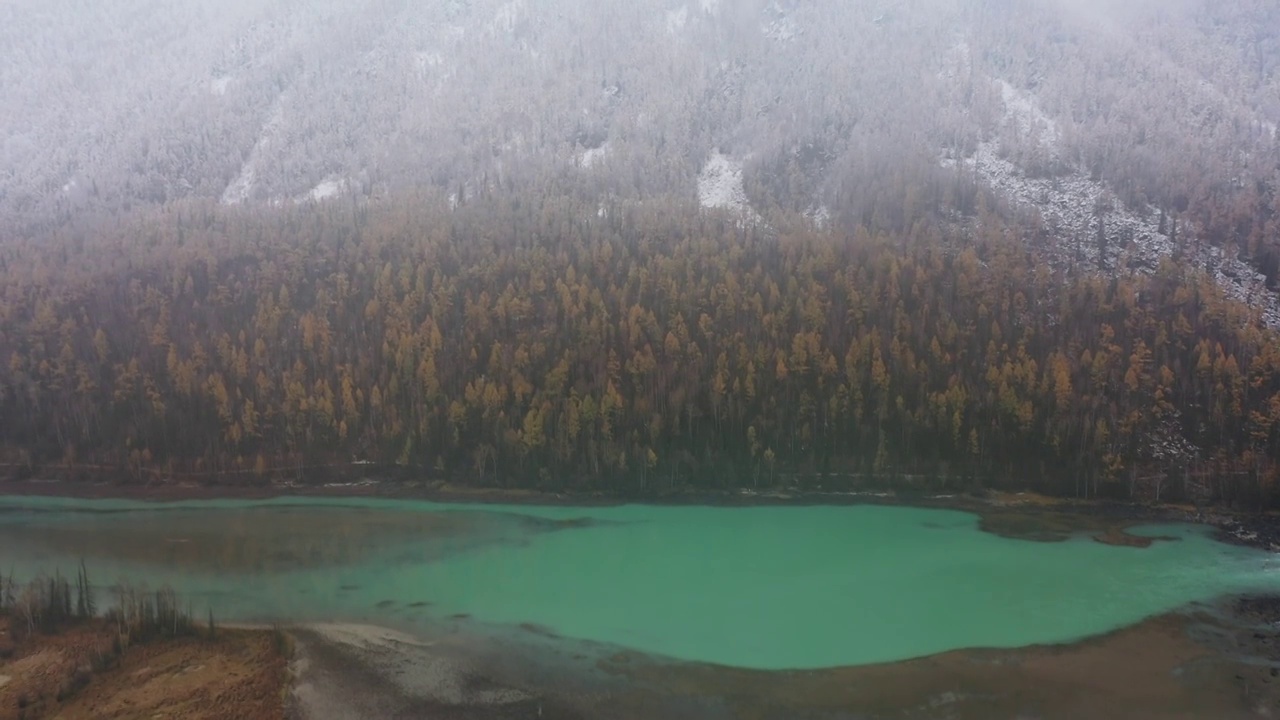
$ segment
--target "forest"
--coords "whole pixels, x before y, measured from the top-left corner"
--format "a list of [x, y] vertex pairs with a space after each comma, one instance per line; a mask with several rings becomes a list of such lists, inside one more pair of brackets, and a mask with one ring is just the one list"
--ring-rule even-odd
[[114, 477], [134, 483], [316, 483], [344, 468], [461, 485], [643, 497], [734, 488], [1005, 487], [1074, 495], [1230, 502], [1273, 505], [1280, 466], [1280, 340], [1250, 306], [1229, 299], [1203, 272], [1166, 258], [1151, 275], [1112, 276], [1044, 261], [1042, 231], [974, 191], [972, 219], [955, 223], [929, 213], [892, 227], [823, 228], [798, 216], [779, 215], [770, 226], [676, 202], [588, 203], [569, 192], [495, 192], [453, 209], [446, 195], [424, 191], [376, 204], [353, 200], [263, 209], [190, 202], [95, 225], [74, 226], [0, 250], [0, 474], [10, 477]]

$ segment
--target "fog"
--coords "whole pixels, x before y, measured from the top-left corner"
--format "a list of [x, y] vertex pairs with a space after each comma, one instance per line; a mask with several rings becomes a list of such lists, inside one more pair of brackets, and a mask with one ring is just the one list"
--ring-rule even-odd
[[[1254, 171], [1238, 158], [1272, 146], [1279, 99], [1274, 11], [1265, 3], [1225, 8], [1219, 3], [939, 0], [916, 2], [594, 0], [398, 2], [143, 2], [9, 2], [0, 7], [0, 219], [24, 233], [90, 211], [112, 213], [199, 197], [234, 203], [278, 204], [343, 196], [376, 197], [404, 186], [432, 186], [462, 198], [494, 183], [542, 182], [554, 175], [624, 197], [695, 196], [698, 175], [718, 153], [744, 167], [745, 193], [761, 203], [814, 214], [839, 202], [884, 163], [932, 164], [948, 156], [969, 156], [986, 140], [1030, 174], [1045, 174], [1058, 161], [1100, 177], [1127, 201], [1175, 205], [1192, 168], [1224, 181]], [[1031, 107], [1038, 122], [1007, 121]], [[1056, 147], [1041, 142], [1051, 129]]]

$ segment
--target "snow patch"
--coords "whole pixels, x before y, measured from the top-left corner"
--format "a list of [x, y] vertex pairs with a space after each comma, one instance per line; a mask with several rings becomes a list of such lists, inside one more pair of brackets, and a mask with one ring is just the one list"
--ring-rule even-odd
[[244, 164], [239, 175], [227, 186], [221, 198], [221, 203], [225, 205], [233, 205], [242, 203], [248, 199], [257, 180], [256, 171], [251, 161]]
[[688, 6], [682, 6], [675, 10], [668, 10], [665, 15], [666, 21], [666, 26], [668, 33], [674, 35], [684, 28], [688, 20]]
[[[1180, 253], [1181, 261], [1209, 274], [1229, 297], [1259, 309], [1265, 324], [1280, 329], [1280, 295], [1266, 287], [1266, 278], [1247, 263], [1217, 247], [1196, 240], [1196, 229], [1166, 218], [1162, 228], [1160, 209], [1154, 207], [1130, 208], [1122, 205], [1108, 188], [1077, 167], [1051, 177], [1029, 177], [1023, 169], [1000, 155], [998, 141], [981, 142], [971, 158], [943, 158], [944, 166], [964, 165], [1014, 205], [1038, 211], [1050, 236], [1050, 261], [1062, 268], [1074, 264], [1116, 274], [1153, 273], [1164, 259]], [[1056, 162], [1061, 160], [1057, 152], [1062, 134], [1056, 122], [1041, 110], [1033, 95], [1020, 90], [1003, 80], [996, 80], [1005, 106], [1005, 124], [1017, 132], [1035, 135]]]
[[578, 155], [577, 162], [579, 168], [588, 169], [597, 165], [606, 159], [611, 151], [610, 142], [606, 142], [597, 147], [582, 150]]
[[252, 163], [244, 163], [240, 173], [227, 187], [223, 192], [223, 205], [238, 205], [247, 200], [253, 190], [253, 183], [257, 183], [257, 172]]
[[76, 179], [72, 178], [67, 181], [61, 188], [64, 194], [69, 193], [77, 187], [78, 183]]
[[221, 197], [221, 204], [230, 205], [242, 203], [250, 197], [257, 180], [257, 166], [263, 154], [271, 147], [274, 137], [283, 126], [283, 105], [278, 102], [272, 115], [264, 125], [258, 139], [241, 169], [240, 173], [227, 187]]
[[[1049, 260], [1060, 269], [1074, 264], [1116, 274], [1152, 274], [1162, 261], [1181, 250], [1181, 262], [1208, 273], [1229, 297], [1259, 309], [1265, 324], [1280, 329], [1280, 295], [1266, 287], [1265, 276], [1220, 248], [1195, 240], [1195, 229], [1180, 223], [1176, 226], [1177, 240], [1173, 236], [1173, 219], [1167, 219], [1162, 233], [1159, 209], [1152, 207], [1133, 209], [1123, 206], [1104, 184], [1079, 171], [1061, 177], [1029, 178], [1015, 164], [1000, 156], [995, 142], [981, 143], [972, 157], [961, 159], [943, 158], [943, 166], [954, 167], [958, 164], [970, 169], [1015, 206], [1038, 211], [1050, 236]], [[1100, 252], [1099, 233], [1105, 238], [1105, 252]]]
[[345, 178], [335, 177], [330, 177], [321, 182], [302, 197], [302, 200], [309, 200], [314, 202], [318, 202], [335, 197], [345, 192], [348, 188], [348, 183]]
[[705, 208], [715, 208], [729, 210], [751, 222], [761, 222], [762, 218], [751, 208], [745, 192], [743, 180], [743, 163], [717, 151], [710, 157], [697, 178], [697, 188], [700, 205]]
[[831, 217], [829, 208], [825, 205], [816, 205], [811, 207], [805, 211], [804, 216], [808, 219], [819, 229], [827, 228], [830, 224]]
[[997, 81], [1005, 107], [1006, 123], [1012, 125], [1022, 136], [1030, 136], [1034, 133], [1038, 137], [1040, 144], [1057, 160], [1057, 151], [1061, 136], [1057, 123], [1043, 112], [1034, 96], [1016, 88], [1005, 80], [1001, 79]]
[[700, 9], [701, 9], [703, 13], [716, 14], [720, 4], [720, 0], [699, 0]]
[[216, 96], [220, 96], [225, 95], [232, 81], [232, 77], [228, 76], [220, 76], [210, 80], [210, 93]]

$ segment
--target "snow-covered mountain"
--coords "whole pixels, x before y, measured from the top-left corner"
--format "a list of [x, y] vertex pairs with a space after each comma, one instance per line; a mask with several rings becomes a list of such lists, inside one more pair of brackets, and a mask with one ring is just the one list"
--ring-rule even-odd
[[921, 210], [899, 188], [959, 181], [987, 187], [1012, 205], [1040, 215], [1062, 258], [1111, 271], [1139, 271], [1176, 252], [1210, 268], [1248, 300], [1271, 303], [1280, 254], [1271, 252], [1280, 148], [1280, 10], [1273, 3], [1190, 0], [1117, 3], [1058, 0], [552, 0], [197, 0], [149, 1], [17, 0], [0, 5], [0, 222], [10, 233], [28, 233], [88, 212], [115, 212], [193, 198], [250, 206], [376, 197], [403, 187], [434, 187], [458, 203], [486, 189], [528, 183], [616, 198], [671, 197], [731, 211], [753, 222], [788, 213], [834, 223], [870, 225]]

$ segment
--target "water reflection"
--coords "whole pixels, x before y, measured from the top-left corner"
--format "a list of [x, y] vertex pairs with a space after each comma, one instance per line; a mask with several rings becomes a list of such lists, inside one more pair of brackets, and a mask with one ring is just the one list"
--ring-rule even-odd
[[1280, 587], [1264, 553], [1214, 543], [1198, 528], [1177, 525], [1143, 531], [1182, 539], [1145, 548], [1110, 547], [1078, 534], [1049, 544], [1004, 538], [980, 530], [977, 516], [947, 511], [878, 507], [729, 508], [636, 506], [590, 509], [438, 505], [390, 501], [238, 503], [193, 503], [176, 507], [121, 503], [10, 502], [18, 511], [0, 513], [0, 569], [23, 576], [87, 562], [92, 578], [104, 585], [120, 580], [178, 589], [198, 611], [207, 606], [229, 621], [358, 621], [417, 632], [427, 623], [470, 623], [517, 633], [596, 641], [671, 657], [758, 668], [815, 668], [917, 657], [955, 648], [1063, 642], [1131, 624], [1143, 618], [1224, 593]]
[[255, 507], [221, 510], [115, 510], [65, 513], [11, 512], [0, 518], [0, 547], [23, 548], [24, 559], [32, 561], [82, 558], [92, 566], [101, 560], [223, 573], [267, 574], [357, 564], [368, 561], [375, 555], [396, 564], [421, 563], [498, 543], [526, 543], [532, 534], [584, 526], [585, 521], [557, 521], [499, 512], [414, 512], [355, 507], [296, 507]]

